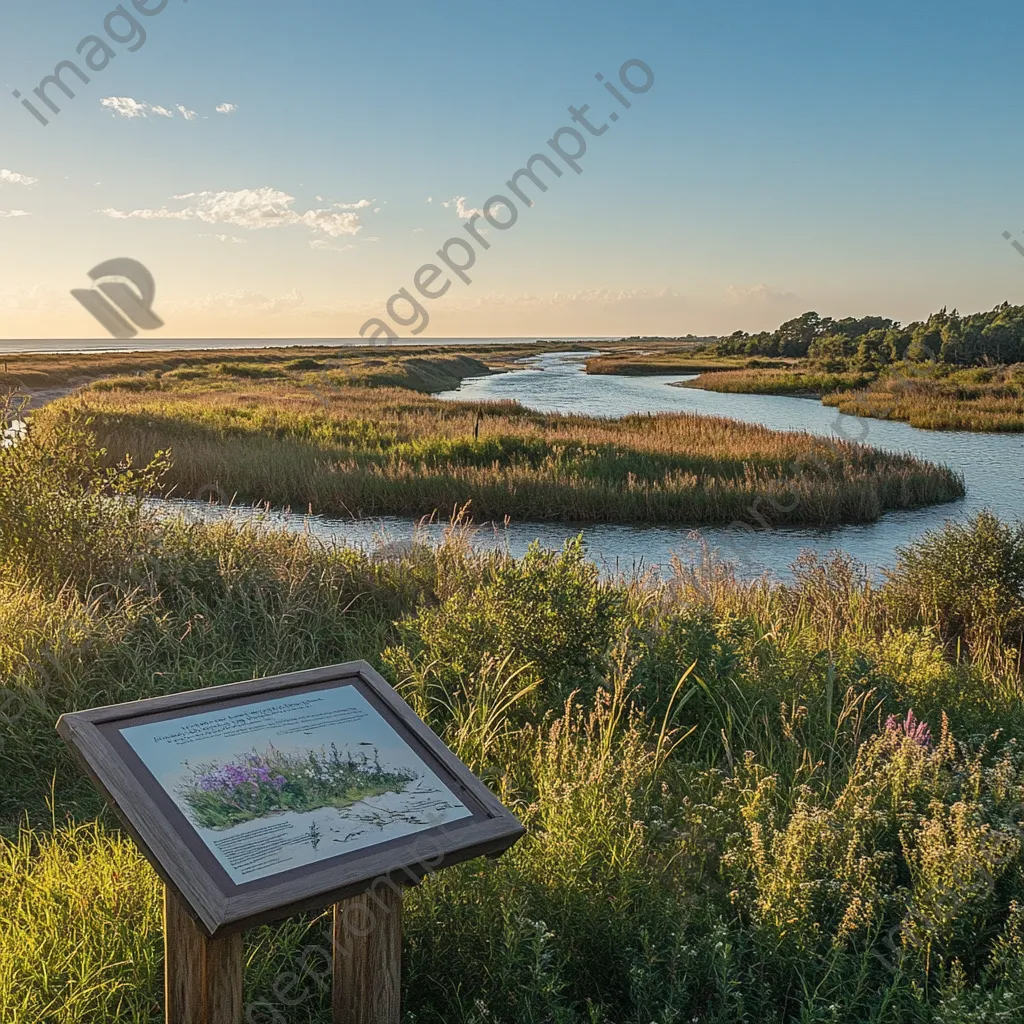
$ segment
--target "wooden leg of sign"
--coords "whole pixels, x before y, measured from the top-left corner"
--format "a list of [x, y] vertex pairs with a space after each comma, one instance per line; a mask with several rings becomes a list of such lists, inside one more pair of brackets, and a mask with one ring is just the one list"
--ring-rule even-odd
[[217, 939], [209, 939], [201, 930], [175, 896], [165, 889], [164, 916], [165, 942], [165, 976], [166, 1024], [243, 1024], [243, 961], [242, 938], [240, 933]]
[[333, 1008], [334, 1024], [400, 1024], [401, 1014], [402, 891], [398, 885], [379, 883], [369, 892], [335, 905], [333, 938]]

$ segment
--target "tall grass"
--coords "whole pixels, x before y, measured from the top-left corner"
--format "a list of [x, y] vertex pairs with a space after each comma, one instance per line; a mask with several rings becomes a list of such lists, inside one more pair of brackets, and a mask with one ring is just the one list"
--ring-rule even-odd
[[455, 351], [451, 347], [367, 346], [293, 346], [278, 348], [159, 352], [38, 354], [13, 354], [0, 356], [0, 392], [22, 389], [65, 389], [105, 378], [174, 375], [186, 379], [191, 375], [200, 378], [219, 373], [253, 378], [283, 376], [296, 371], [329, 369], [359, 377], [389, 374], [402, 385], [422, 390], [440, 390], [429, 377], [441, 377], [444, 388], [457, 386], [460, 368], [463, 376], [487, 373], [487, 360], [502, 363], [554, 347], [539, 343], [535, 345], [461, 346]]
[[811, 367], [757, 367], [717, 372], [699, 371], [703, 374], [695, 380], [682, 382], [678, 385], [725, 393], [785, 395], [801, 397], [820, 397], [863, 387], [875, 378], [872, 373], [857, 371], [827, 371]]
[[[89, 460], [57, 458], [58, 436], [42, 432], [0, 455], [0, 486], [7, 511], [45, 491], [57, 515], [28, 524], [4, 512], [0, 556], [0, 1019], [26, 1024], [159, 1021], [161, 1014], [160, 890], [157, 879], [55, 740], [52, 723], [62, 711], [362, 656], [381, 668], [427, 720], [525, 822], [528, 836], [500, 861], [468, 863], [430, 879], [407, 895], [405, 1002], [408, 1020], [430, 1024], [680, 1024], [684, 1022], [985, 1022], [1018, 1019], [1024, 1011], [1024, 754], [1019, 662], [972, 643], [962, 593], [993, 595], [1000, 646], [1020, 649], [1019, 539], [986, 520], [913, 547], [885, 584], [875, 585], [850, 561], [803, 559], [792, 583], [740, 582], [712, 559], [665, 579], [602, 579], [577, 541], [560, 552], [474, 553], [458, 528], [440, 546], [386, 561], [269, 530], [154, 520], [131, 497], [133, 487]], [[329, 1021], [329, 918], [310, 915], [246, 934], [248, 1020], [309, 1023]], [[911, 709], [931, 732], [901, 726]], [[929, 599], [915, 604], [905, 596], [928, 585]], [[129, 559], [105, 549], [126, 543]]]
[[923, 429], [991, 432], [1024, 430], [1024, 367], [1017, 365], [959, 369], [945, 364], [902, 364], [883, 370], [825, 370], [809, 362], [787, 368], [703, 372], [699, 378], [678, 385], [720, 392], [783, 395], [820, 398], [825, 405], [832, 406], [849, 415], [904, 421]]
[[735, 370], [744, 366], [748, 362], [744, 358], [714, 357], [694, 352], [692, 346], [677, 349], [658, 347], [652, 349], [602, 353], [585, 360], [585, 369], [588, 374], [616, 374], [630, 376], [641, 376], [675, 374], [699, 374]]
[[1024, 365], [1018, 364], [1010, 367], [979, 367], [959, 370], [943, 366], [916, 368], [910, 376], [901, 373], [884, 375], [868, 387], [845, 394], [826, 397], [825, 404], [837, 406], [843, 413], [904, 421], [922, 429], [1019, 432], [1024, 430]]
[[445, 515], [469, 502], [477, 520], [503, 519], [718, 524], [742, 519], [755, 501], [776, 525], [873, 521], [885, 511], [953, 500], [964, 494], [961, 478], [943, 467], [845, 442], [825, 445], [805, 434], [773, 432], [763, 427], [689, 414], [637, 415], [618, 420], [539, 414], [509, 403], [459, 404], [444, 402], [402, 388], [360, 387], [334, 373], [309, 373], [298, 380], [246, 381], [147, 379], [126, 389], [116, 380], [45, 409], [38, 423], [57, 424], [70, 415], [87, 415], [104, 448], [146, 462], [164, 448], [173, 452], [173, 466], [164, 479], [179, 497], [208, 493], [212, 486], [241, 502], [266, 502], [338, 515]]

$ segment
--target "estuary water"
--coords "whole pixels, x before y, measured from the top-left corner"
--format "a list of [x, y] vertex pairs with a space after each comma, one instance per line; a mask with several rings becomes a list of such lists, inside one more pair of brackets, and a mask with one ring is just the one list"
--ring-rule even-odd
[[[889, 513], [875, 523], [828, 529], [759, 529], [751, 518], [752, 532], [737, 529], [515, 522], [506, 527], [481, 527], [475, 532], [478, 546], [503, 546], [518, 556], [536, 539], [545, 547], [560, 547], [567, 539], [583, 533], [589, 556], [607, 573], [666, 570], [674, 554], [686, 563], [698, 557], [705, 544], [734, 565], [744, 579], [765, 573], [784, 578], [800, 552], [808, 548], [824, 555], [842, 549], [874, 572], [894, 563], [897, 548], [949, 519], [963, 520], [978, 510], [988, 508], [1007, 521], [1020, 521], [1023, 494], [1024, 434], [989, 434], [923, 431], [901, 423], [845, 416], [810, 399], [724, 394], [671, 386], [687, 376], [632, 377], [584, 374], [583, 360], [594, 353], [551, 353], [525, 359], [520, 370], [463, 381], [460, 389], [437, 396], [449, 400], [514, 400], [535, 410], [613, 417], [640, 412], [694, 412], [863, 443], [944, 464], [963, 474], [968, 494], [961, 501], [916, 511]], [[267, 522], [308, 531], [322, 538], [386, 551], [389, 545], [400, 546], [416, 534], [426, 541], [438, 539], [444, 528], [395, 518], [353, 521], [265, 512]], [[203, 516], [245, 516], [251, 511], [188, 506]]]

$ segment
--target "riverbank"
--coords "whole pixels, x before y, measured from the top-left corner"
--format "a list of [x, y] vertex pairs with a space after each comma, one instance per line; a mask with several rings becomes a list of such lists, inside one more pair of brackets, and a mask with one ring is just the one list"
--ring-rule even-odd
[[[446, 870], [405, 895], [404, 1005], [421, 1024], [549, 1022], [840, 1020], [863, 1024], [885, 1018], [907, 1023], [982, 1020], [991, 1004], [1013, 1019], [1024, 1013], [1024, 862], [1017, 823], [1024, 790], [1018, 747], [1024, 735], [1019, 666], [1021, 598], [1011, 583], [1024, 538], [987, 519], [915, 546], [884, 586], [868, 585], [855, 565], [804, 561], [791, 585], [736, 582], [722, 566], [680, 567], [670, 580], [602, 580], [578, 544], [521, 558], [470, 552], [459, 529], [438, 549], [418, 548], [386, 560], [267, 530], [151, 519], [142, 502], [149, 476], [108, 471], [84, 435], [66, 426], [0, 453], [0, 802], [0, 1006], [21, 1024], [151, 1021], [160, 1015], [162, 968], [161, 883], [99, 799], [52, 729], [62, 712], [362, 657], [381, 670], [439, 735], [521, 817], [528, 834], [506, 857]], [[315, 1024], [330, 1017], [329, 913], [247, 932], [245, 992], [252, 1018]]]
[[478, 521], [514, 520], [625, 523], [728, 524], [745, 518], [753, 507], [762, 520], [773, 525], [818, 525], [873, 521], [885, 512], [957, 500], [965, 492], [958, 474], [902, 454], [881, 452], [849, 442], [824, 443], [804, 435], [695, 415], [628, 416], [617, 420], [542, 414], [518, 406], [443, 402], [419, 392], [435, 389], [439, 375], [480, 376], [464, 355], [432, 358], [402, 357], [382, 368], [361, 361], [343, 372], [303, 361], [281, 366], [228, 364], [102, 381], [36, 416], [41, 427], [75, 416], [87, 417], [103, 448], [144, 463], [163, 450], [173, 453], [164, 484], [177, 497], [199, 496], [342, 516], [448, 516], [465, 505]]
[[851, 416], [900, 420], [920, 429], [983, 432], [1024, 432], [1024, 365], [962, 368], [939, 364], [903, 364], [883, 371], [826, 371], [812, 366], [783, 369], [751, 369], [704, 373], [695, 379], [679, 382], [677, 386], [724, 393], [776, 395], [815, 398]]
[[605, 352], [587, 359], [584, 364], [585, 373], [632, 376], [656, 376], [676, 373], [683, 374], [706, 374], [742, 368], [748, 360], [736, 358], [715, 358], [694, 353], [691, 348], [681, 350], [630, 350], [619, 352]]

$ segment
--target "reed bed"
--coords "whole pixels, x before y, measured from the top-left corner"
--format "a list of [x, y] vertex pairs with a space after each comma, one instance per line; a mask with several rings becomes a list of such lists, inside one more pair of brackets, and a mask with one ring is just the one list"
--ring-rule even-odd
[[1024, 432], [1024, 363], [1008, 367], [976, 368], [958, 371], [946, 367], [944, 373], [927, 369], [911, 374], [888, 374], [865, 388], [823, 398], [824, 404], [837, 406], [843, 413], [904, 421], [922, 429], [991, 432]]
[[106, 450], [146, 463], [160, 450], [173, 453], [165, 483], [178, 497], [217, 494], [239, 501], [351, 516], [447, 514], [469, 502], [476, 520], [562, 520], [586, 522], [721, 524], [741, 520], [756, 501], [769, 521], [790, 525], [873, 521], [885, 511], [954, 500], [964, 494], [961, 478], [945, 468], [851, 443], [825, 444], [803, 434], [774, 432], [762, 427], [695, 415], [640, 415], [618, 420], [537, 414], [512, 404], [447, 403], [405, 389], [355, 386], [349, 376], [336, 372], [296, 374], [287, 379], [256, 380], [217, 373], [201, 379], [174, 376], [105, 381], [81, 395], [58, 402], [36, 417], [41, 428], [69, 416], [86, 415]]
[[829, 372], [810, 368], [760, 368], [756, 367], [706, 374], [692, 381], [680, 382], [680, 386], [725, 393], [785, 395], [800, 397], [816, 397], [863, 387], [874, 379], [874, 374], [858, 371]]
[[585, 360], [585, 369], [588, 374], [616, 374], [632, 376], [679, 374], [699, 374], [730, 370], [743, 366], [746, 360], [741, 358], [718, 358], [694, 353], [690, 347], [681, 351], [663, 350], [647, 350], [603, 353]]
[[[679, 564], [672, 578], [602, 578], [577, 539], [556, 553], [534, 548], [522, 559], [470, 549], [465, 528], [455, 524], [442, 544], [388, 559], [262, 528], [152, 518], [141, 499], [160, 467], [107, 470], [88, 433], [67, 421], [0, 452], [0, 841], [0, 1018], [21, 1024], [154, 1024], [161, 1019], [162, 958], [159, 881], [58, 742], [52, 724], [63, 711], [361, 657], [380, 667], [423, 717], [523, 820], [528, 835], [502, 860], [472, 862], [428, 879], [406, 897], [404, 974], [406, 1019], [421, 1024], [784, 1024], [977, 1024], [1021, 1019], [1024, 1009], [1024, 758], [1020, 658], [1024, 619], [1024, 532], [984, 516], [912, 546], [883, 585], [846, 560], [802, 559], [790, 583], [740, 582], [710, 554], [697, 566]], [[322, 1024], [330, 1019], [330, 916], [313, 914], [246, 933], [246, 1018], [254, 1024]]]
[[1024, 367], [1017, 365], [958, 369], [946, 364], [904, 364], [881, 371], [871, 370], [826, 371], [811, 365], [782, 369], [749, 369], [709, 373], [678, 385], [725, 393], [786, 395], [821, 399], [824, 405], [837, 407], [844, 414], [874, 418], [900, 420], [922, 429], [991, 432], [1024, 430]]
[[[557, 347], [552, 343], [525, 345], [460, 346], [457, 352], [448, 346], [433, 347], [383, 346], [291, 346], [280, 348], [246, 348], [197, 351], [40, 354], [13, 354], [0, 356], [0, 393], [25, 389], [65, 389], [105, 378], [194, 372], [203, 378], [225, 366], [241, 371], [241, 376], [260, 377], [286, 376], [298, 369], [332, 369], [370, 380], [395, 374], [394, 384], [428, 390], [437, 382], [416, 377], [417, 366], [430, 379], [446, 362], [451, 372], [443, 374], [445, 387], [456, 387], [461, 377], [488, 372], [488, 363], [500, 364]], [[462, 356], [473, 362], [459, 375], [456, 361]]]

